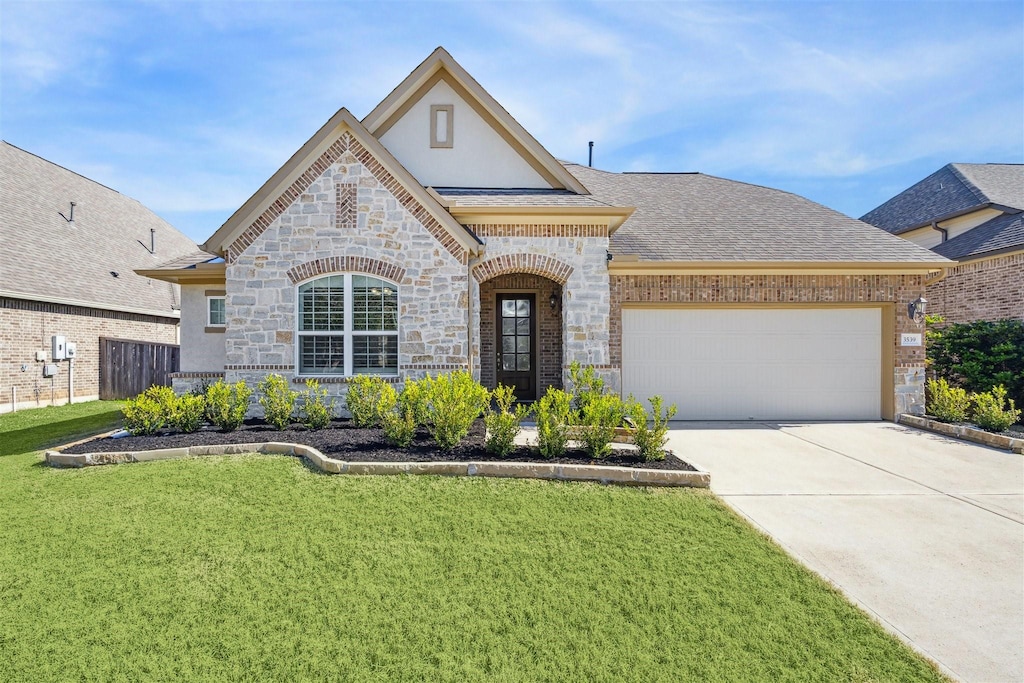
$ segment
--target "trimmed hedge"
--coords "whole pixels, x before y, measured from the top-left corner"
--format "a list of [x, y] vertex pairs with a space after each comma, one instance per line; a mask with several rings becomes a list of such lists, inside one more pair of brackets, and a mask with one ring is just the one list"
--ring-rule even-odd
[[990, 392], [999, 385], [1006, 387], [1008, 398], [1013, 400], [1017, 406], [1024, 406], [1024, 321], [1012, 319], [951, 324], [944, 324], [941, 318], [929, 319], [927, 334], [927, 354], [929, 371], [934, 377], [946, 379], [950, 384], [974, 393]]

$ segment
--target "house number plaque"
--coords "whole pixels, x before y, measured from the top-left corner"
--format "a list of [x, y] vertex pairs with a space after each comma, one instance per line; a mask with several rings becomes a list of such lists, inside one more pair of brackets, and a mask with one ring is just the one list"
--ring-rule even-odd
[[918, 333], [901, 333], [901, 346], [922, 346], [922, 334]]

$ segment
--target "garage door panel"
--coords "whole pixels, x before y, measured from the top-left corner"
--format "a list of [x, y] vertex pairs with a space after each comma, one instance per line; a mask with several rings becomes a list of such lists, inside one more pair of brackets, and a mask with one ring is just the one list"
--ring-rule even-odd
[[623, 309], [623, 391], [643, 400], [656, 393], [679, 407], [678, 419], [879, 419], [881, 411], [881, 310], [876, 308], [821, 309]]

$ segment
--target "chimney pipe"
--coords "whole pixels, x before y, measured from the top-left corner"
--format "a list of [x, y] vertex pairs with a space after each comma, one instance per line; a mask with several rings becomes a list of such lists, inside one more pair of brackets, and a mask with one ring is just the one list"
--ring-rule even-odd
[[151, 227], [150, 232], [151, 241], [150, 239], [150, 253], [155, 255], [155, 229]]
[[593, 157], [593, 152], [594, 142], [589, 140], [588, 145], [588, 167], [592, 167]]

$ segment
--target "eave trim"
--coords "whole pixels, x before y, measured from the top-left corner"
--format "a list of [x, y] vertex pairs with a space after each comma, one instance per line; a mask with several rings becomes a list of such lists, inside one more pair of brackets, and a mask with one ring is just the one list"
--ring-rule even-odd
[[534, 224], [578, 222], [578, 223], [608, 225], [610, 235], [625, 222], [635, 211], [635, 207], [562, 207], [540, 206], [467, 206], [449, 205], [448, 211], [463, 224], [490, 224], [524, 222]]
[[229, 246], [262, 215], [267, 208], [322, 154], [347, 132], [374, 156], [378, 161], [468, 253], [475, 254], [480, 248], [479, 242], [442, 207], [388, 151], [347, 109], [342, 108], [326, 123], [251, 197], [201, 246], [201, 250], [225, 256]]
[[194, 267], [167, 269], [140, 269], [133, 271], [138, 275], [162, 281], [178, 284], [224, 284], [226, 280], [226, 264], [222, 263], [215, 264], [200, 264]]
[[447, 75], [451, 80], [447, 82], [454, 87], [465, 100], [493, 126], [506, 132], [516, 144], [511, 145], [520, 154], [527, 152], [547, 173], [542, 173], [550, 183], [553, 179], [564, 188], [583, 195], [590, 194], [586, 187], [560, 163], [527, 131], [442, 47], [438, 47], [362, 120], [363, 125], [375, 137], [383, 136], [394, 121], [396, 113], [400, 112], [409, 100], [416, 100], [421, 88], [440, 74]]
[[7, 298], [20, 300], [73, 306], [98, 310], [121, 312], [173, 319], [180, 319], [180, 311], [171, 309], [163, 311], [93, 302], [68, 298], [45, 296], [41, 296], [19, 292], [0, 290], [0, 298]]
[[613, 259], [608, 265], [610, 274], [629, 275], [689, 274], [694, 275], [733, 274], [793, 274], [797, 275], [834, 274], [864, 275], [869, 274], [904, 274], [927, 275], [955, 265], [953, 261], [919, 262], [816, 262], [808, 261], [798, 262], [776, 261], [752, 262], [720, 261], [617, 261]]

